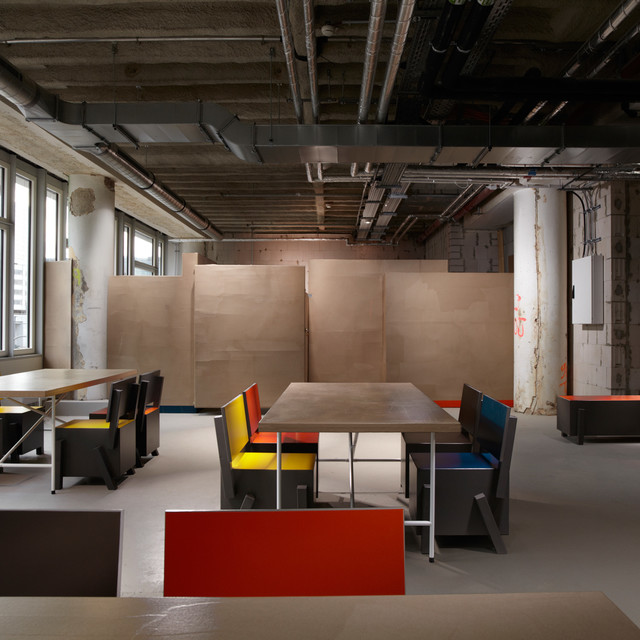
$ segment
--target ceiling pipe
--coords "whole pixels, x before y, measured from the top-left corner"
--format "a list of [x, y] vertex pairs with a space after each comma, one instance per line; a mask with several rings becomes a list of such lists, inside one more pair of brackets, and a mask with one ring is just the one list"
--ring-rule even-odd
[[166, 187], [157, 181], [154, 175], [140, 166], [133, 160], [112, 145], [101, 143], [96, 146], [93, 152], [101, 161], [131, 182], [136, 186], [147, 193], [157, 201], [207, 237], [220, 241], [223, 237], [221, 232], [207, 220], [203, 218], [192, 209], [180, 198], [174, 194]]
[[385, 77], [377, 109], [376, 122], [381, 124], [386, 121], [392, 93], [405, 46], [408, 33], [412, 18], [415, 5], [415, 0], [403, 0], [398, 12], [396, 27], [391, 47], [391, 52], [387, 65]]
[[[359, 100], [358, 109], [357, 123], [362, 124], [367, 122], [370, 107], [382, 33], [384, 25], [384, 21], [386, 10], [386, 0], [371, 0], [369, 23], [366, 45], [360, 96]], [[358, 174], [358, 167], [357, 163], [352, 163], [350, 173], [354, 176]]]
[[456, 46], [449, 59], [442, 73], [442, 82], [446, 85], [451, 85], [457, 80], [474, 45], [476, 43], [494, 4], [495, 0], [477, 0], [473, 3], [468, 17], [463, 24], [462, 30], [456, 42]]
[[316, 41], [315, 34], [314, 19], [313, 0], [304, 0], [303, 7], [305, 30], [305, 38], [307, 57], [307, 64], [310, 86], [310, 92], [312, 112], [314, 123], [318, 123], [319, 117], [320, 104], [318, 90], [317, 67]]
[[371, 101], [380, 46], [384, 23], [384, 19], [386, 11], [386, 0], [371, 0], [371, 6], [363, 72], [358, 110], [358, 124], [362, 124], [367, 122]]
[[437, 76], [440, 71], [447, 52], [452, 40], [454, 32], [461, 18], [466, 0], [448, 0], [443, 9], [436, 26], [436, 30], [430, 46], [422, 75], [420, 81], [422, 94], [428, 96], [435, 82]]
[[[619, 29], [621, 25], [636, 8], [640, 6], [640, 0], [624, 0], [604, 22], [596, 32], [592, 35], [590, 39], [581, 46], [563, 72], [563, 77], [568, 78], [573, 76], [580, 71], [587, 56], [595, 52], [597, 48]], [[531, 121], [542, 109], [546, 105], [548, 101], [545, 100], [538, 103], [535, 107], [526, 117], [523, 121], [525, 124]], [[569, 101], [564, 101], [559, 105], [543, 120], [542, 124], [547, 123], [564, 109]]]
[[26, 119], [52, 118], [56, 111], [57, 97], [42, 88], [29, 78], [25, 76], [8, 62], [0, 57], [0, 95], [19, 108]]
[[295, 57], [292, 31], [290, 19], [285, 4], [285, 0], [276, 0], [276, 6], [281, 30], [282, 42], [286, 65], [288, 72], [291, 92], [296, 118], [298, 123], [303, 123], [303, 108], [300, 90], [300, 86], [296, 64]]

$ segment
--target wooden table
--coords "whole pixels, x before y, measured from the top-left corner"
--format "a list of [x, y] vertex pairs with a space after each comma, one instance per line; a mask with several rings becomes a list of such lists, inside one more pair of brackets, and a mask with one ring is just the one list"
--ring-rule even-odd
[[431, 432], [430, 516], [428, 521], [411, 522], [411, 526], [428, 526], [430, 538], [429, 560], [433, 562], [435, 546], [434, 529], [435, 497], [435, 432], [457, 432], [460, 427], [459, 422], [431, 400], [411, 383], [291, 383], [260, 421], [260, 430], [278, 433], [277, 444], [278, 457], [277, 472], [277, 508], [280, 508], [281, 432], [345, 432], [349, 434], [349, 454], [351, 503], [353, 507], [353, 449], [352, 434], [363, 432]]
[[[38, 411], [42, 416], [0, 460], [0, 467], [29, 467], [40, 468], [44, 466], [51, 468], [51, 494], [55, 493], [55, 442], [56, 406], [67, 393], [92, 386], [119, 380], [136, 375], [136, 370], [118, 369], [41, 369], [25, 372], [0, 376], [0, 397], [12, 400], [17, 404], [32, 409], [31, 407], [20, 400], [24, 398], [47, 398], [51, 400], [49, 412], [45, 411]], [[52, 421], [51, 459], [49, 464], [4, 463], [11, 454], [44, 420], [49, 414]]]
[[491, 640], [507, 638], [522, 640], [600, 640], [605, 637], [620, 640], [640, 640], [640, 629], [601, 592], [570, 592], [563, 593], [385, 596], [239, 598], [80, 598], [76, 597], [0, 598], [0, 628], [4, 640], [60, 640], [111, 640], [115, 638], [143, 640], [172, 640], [179, 638], [194, 640], [217, 640], [303, 638], [307, 640], [326, 640], [364, 638], [370, 640], [407, 639], [442, 640]]

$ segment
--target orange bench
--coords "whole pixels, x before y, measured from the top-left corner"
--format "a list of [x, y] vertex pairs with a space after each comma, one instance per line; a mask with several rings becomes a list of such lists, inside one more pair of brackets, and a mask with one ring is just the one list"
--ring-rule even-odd
[[[404, 558], [404, 514], [402, 509], [319, 509], [315, 510], [249, 511], [166, 511], [165, 518], [164, 596], [218, 597], [257, 596], [394, 595], [403, 595], [405, 591]], [[260, 550], [257, 561], [255, 550]]]

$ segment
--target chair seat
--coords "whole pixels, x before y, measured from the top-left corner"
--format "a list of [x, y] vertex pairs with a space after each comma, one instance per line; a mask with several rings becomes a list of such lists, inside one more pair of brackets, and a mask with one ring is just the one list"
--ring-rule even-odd
[[6, 414], [19, 415], [31, 412], [29, 408], [18, 406], [0, 406], [0, 414]]
[[[235, 456], [232, 461], [232, 469], [253, 470], [266, 470], [275, 471], [277, 468], [277, 455], [274, 453], [260, 452], [242, 452]], [[288, 453], [282, 455], [282, 471], [297, 470], [313, 470], [315, 463], [315, 454], [304, 454]]]
[[[286, 432], [282, 434], [282, 443], [316, 444], [319, 442], [319, 433], [301, 432], [292, 432], [286, 433]], [[273, 432], [256, 432], [251, 436], [250, 443], [253, 444], [277, 444], [277, 433]]]
[[[465, 436], [462, 432], [458, 431], [459, 432], [441, 432], [435, 434], [436, 444], [441, 443], [452, 443], [471, 446], [471, 442], [469, 438]], [[418, 433], [408, 432], [404, 432], [402, 435], [404, 441], [408, 444], [424, 444], [429, 446], [430, 442], [430, 433], [422, 432]]]
[[[70, 421], [56, 428], [58, 429], [109, 429], [109, 422], [101, 420], [81, 419]], [[134, 421], [129, 419], [121, 419], [119, 421], [118, 428], [121, 428]]]
[[[436, 469], [493, 469], [494, 467], [491, 463], [488, 458], [481, 454], [476, 454], [468, 452], [453, 452], [449, 453], [436, 453]], [[430, 468], [430, 454], [426, 453], [411, 453], [411, 458], [419, 469], [423, 470]]]

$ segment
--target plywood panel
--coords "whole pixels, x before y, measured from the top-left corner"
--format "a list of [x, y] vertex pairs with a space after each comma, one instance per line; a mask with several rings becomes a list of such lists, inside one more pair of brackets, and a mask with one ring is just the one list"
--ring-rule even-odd
[[194, 268], [187, 254], [183, 263], [183, 275], [178, 277], [168, 276], [149, 277], [133, 276], [118, 276], [110, 279], [108, 310], [108, 367], [113, 368], [134, 368], [141, 372], [160, 368], [164, 377], [162, 404], [167, 405], [194, 406], [193, 357], [193, 314], [192, 307]]
[[72, 262], [68, 260], [57, 262], [45, 262], [45, 275], [44, 326], [44, 352], [43, 365], [47, 368], [71, 368], [71, 318], [72, 304], [71, 300], [72, 292]]
[[292, 381], [305, 381], [305, 293], [304, 289], [305, 269], [300, 267], [207, 265], [195, 267], [194, 323], [195, 335], [195, 399], [197, 407], [220, 407], [254, 382], [259, 385], [261, 403], [265, 407], [269, 407]]
[[513, 398], [513, 274], [428, 274], [388, 273], [385, 277], [385, 319], [387, 370], [387, 381], [411, 381], [434, 400], [459, 400], [463, 383], [468, 383], [499, 399], [506, 400]]
[[367, 261], [352, 261], [326, 260], [311, 262], [309, 273], [309, 380], [313, 382], [385, 382], [384, 352], [383, 275], [375, 264]]

